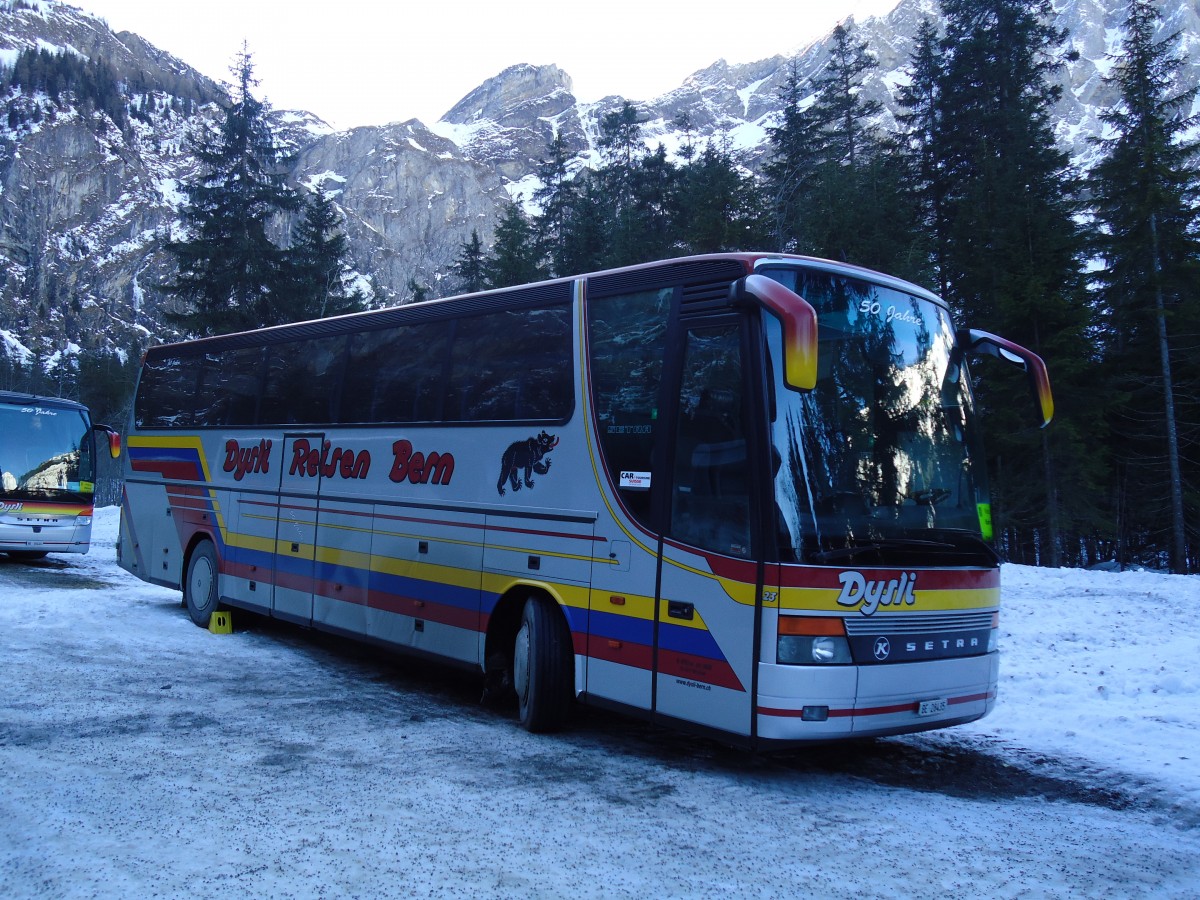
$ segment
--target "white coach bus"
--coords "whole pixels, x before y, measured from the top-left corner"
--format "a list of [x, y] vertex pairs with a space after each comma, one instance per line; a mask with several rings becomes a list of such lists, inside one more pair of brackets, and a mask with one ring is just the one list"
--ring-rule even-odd
[[476, 668], [492, 692], [515, 693], [522, 725], [536, 732], [562, 726], [574, 702], [611, 707], [756, 747], [915, 731], [979, 719], [996, 702], [999, 572], [965, 354], [985, 352], [1025, 368], [1035, 391], [1038, 425], [1053, 415], [1046, 368], [1035, 354], [987, 333], [955, 330], [943, 301], [915, 285], [865, 269], [809, 258], [747, 252], [678, 259], [502, 290], [153, 348], [145, 356], [129, 435], [119, 553], [122, 566], [145, 580], [181, 589], [191, 618], [203, 627], [217, 608], [239, 608]]
[[50, 553], [86, 553], [90, 545], [97, 458], [96, 432], [103, 433], [106, 446], [115, 459], [120, 453], [119, 435], [105, 425], [92, 425], [87, 407], [71, 400], [4, 391], [0, 391], [0, 552], [21, 560], [38, 560]]

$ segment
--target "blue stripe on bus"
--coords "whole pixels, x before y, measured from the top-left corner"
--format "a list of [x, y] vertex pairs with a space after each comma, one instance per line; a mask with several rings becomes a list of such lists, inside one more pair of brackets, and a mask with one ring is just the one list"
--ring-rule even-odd
[[568, 620], [568, 628], [573, 633], [580, 633], [587, 634], [589, 609], [568, 606], [564, 604], [560, 607]]
[[[590, 614], [590, 633], [594, 636], [647, 645], [653, 644], [653, 622], [649, 620], [592, 610]], [[580, 631], [589, 630], [581, 624]]]
[[725, 661], [725, 657], [710, 633], [704, 630], [673, 625], [667, 622], [660, 623], [659, 644], [662, 649], [717, 660]]
[[474, 612], [480, 609], [480, 590], [476, 588], [467, 588], [414, 578], [371, 571], [368, 586], [370, 590], [447, 605]]

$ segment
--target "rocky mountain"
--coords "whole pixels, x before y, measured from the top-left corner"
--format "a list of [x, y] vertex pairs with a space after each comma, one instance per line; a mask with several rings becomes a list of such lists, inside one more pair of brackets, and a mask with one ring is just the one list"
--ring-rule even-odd
[[[40, 342], [42, 352], [69, 351], [74, 345], [130, 347], [170, 335], [160, 318], [170, 261], [163, 244], [178, 229], [179, 187], [195, 172], [186, 137], [200, 122], [220, 119], [225, 90], [132, 33], [113, 33], [105, 24], [58, 0], [0, 0], [0, 66], [11, 67], [22, 49], [45, 48], [104, 63], [115, 73], [129, 115], [124, 118], [66, 96], [24, 95], [17, 89], [0, 98], [0, 175], [0, 341], [17, 355]], [[599, 120], [625, 101], [615, 96], [586, 105], [573, 96], [569, 74], [556, 66], [515, 65], [480, 85], [432, 125], [413, 120], [337, 133], [309, 113], [274, 111], [278, 136], [295, 154], [290, 178], [297, 184], [330, 192], [345, 217], [353, 264], [381, 306], [407, 300], [411, 280], [437, 291], [473, 227], [487, 240], [503, 203], [513, 196], [528, 201], [536, 185], [535, 166], [554, 134], [563, 134], [579, 168], [595, 158]], [[738, 66], [720, 60], [661, 97], [636, 103], [647, 143], [674, 151], [687, 139], [726, 138], [752, 169], [762, 159], [779, 92], [793, 61], [803, 78], [811, 78], [826, 63], [828, 37], [805, 48], [792, 59], [777, 57]], [[1119, 46], [1124, 0], [1055, 0], [1057, 15], [1079, 57], [1063, 67], [1064, 96], [1056, 112], [1057, 135], [1082, 166], [1094, 151], [1087, 140], [1099, 131], [1098, 111], [1114, 98], [1102, 81]], [[856, 23], [856, 35], [867, 42], [881, 63], [863, 89], [884, 102], [882, 125], [894, 125], [893, 89], [901, 83], [919, 21], [937, 13], [936, 0], [902, 0], [890, 15]], [[1186, 35], [1187, 84], [1200, 83], [1200, 0], [1168, 0], [1166, 28]], [[292, 223], [280, 222], [281, 237]]]

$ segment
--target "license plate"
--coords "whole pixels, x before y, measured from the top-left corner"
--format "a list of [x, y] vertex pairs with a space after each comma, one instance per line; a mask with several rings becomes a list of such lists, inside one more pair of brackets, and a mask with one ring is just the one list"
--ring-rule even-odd
[[948, 699], [940, 698], [934, 699], [919, 701], [917, 713], [919, 717], [924, 717], [936, 715], [943, 713], [948, 709]]

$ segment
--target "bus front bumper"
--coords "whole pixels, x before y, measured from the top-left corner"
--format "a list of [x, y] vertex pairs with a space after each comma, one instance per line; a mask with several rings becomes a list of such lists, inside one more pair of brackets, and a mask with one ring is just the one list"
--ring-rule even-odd
[[24, 521], [18, 522], [0, 522], [0, 552], [27, 553], [86, 553], [89, 547], [91, 532], [90, 525], [77, 525], [72, 516], [69, 524], [55, 524]]
[[908, 663], [829, 667], [759, 664], [758, 737], [765, 741], [796, 742], [907, 733], [978, 720], [995, 706], [999, 667], [997, 652], [979, 656]]

